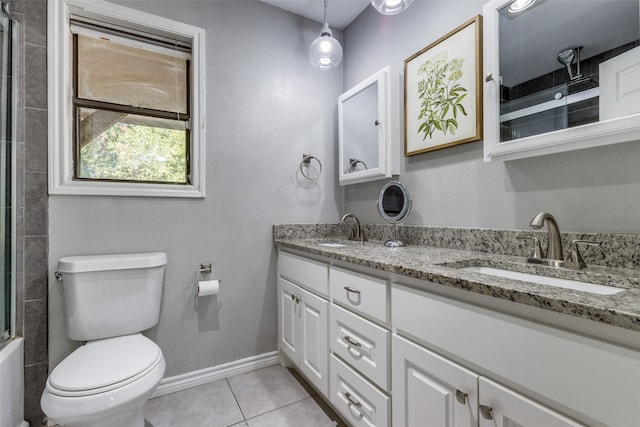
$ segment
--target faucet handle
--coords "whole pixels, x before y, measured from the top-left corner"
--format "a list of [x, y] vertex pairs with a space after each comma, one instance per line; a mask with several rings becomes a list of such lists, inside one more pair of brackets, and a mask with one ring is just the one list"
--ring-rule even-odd
[[526, 235], [520, 235], [515, 238], [519, 240], [532, 240], [534, 244], [534, 247], [530, 253], [528, 257], [528, 261], [531, 260], [537, 260], [532, 262], [536, 262], [544, 257], [542, 250], [540, 241], [537, 237]]
[[575, 240], [571, 241], [569, 250], [566, 257], [564, 266], [570, 268], [576, 268], [581, 269], [586, 267], [586, 264], [583, 259], [578, 249], [578, 245], [580, 244], [599, 247], [602, 242], [585, 240]]

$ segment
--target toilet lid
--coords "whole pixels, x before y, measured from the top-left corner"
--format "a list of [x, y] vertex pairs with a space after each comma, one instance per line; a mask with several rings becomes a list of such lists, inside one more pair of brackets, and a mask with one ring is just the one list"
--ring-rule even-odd
[[154, 365], [157, 360], [162, 357], [160, 348], [152, 341], [140, 334], [91, 341], [76, 350], [66, 358], [54, 369], [49, 378], [49, 385], [61, 391], [74, 392], [88, 391], [103, 388], [129, 380]]

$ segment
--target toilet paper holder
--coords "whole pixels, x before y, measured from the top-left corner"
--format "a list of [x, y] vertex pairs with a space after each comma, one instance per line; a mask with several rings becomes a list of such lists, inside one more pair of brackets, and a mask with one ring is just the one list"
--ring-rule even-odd
[[[199, 285], [202, 274], [208, 274], [212, 273], [212, 263], [206, 264], [200, 264], [200, 268], [195, 271], [194, 283], [195, 289], [195, 294], [194, 303], [196, 310], [198, 307], [198, 299], [200, 295]], [[222, 284], [222, 281], [218, 280], [218, 284]]]

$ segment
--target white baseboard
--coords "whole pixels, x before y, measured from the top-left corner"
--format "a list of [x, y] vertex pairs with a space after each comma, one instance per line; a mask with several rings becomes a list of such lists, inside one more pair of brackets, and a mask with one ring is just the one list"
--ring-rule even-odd
[[279, 353], [275, 351], [227, 363], [217, 366], [170, 377], [163, 378], [152, 396], [152, 398], [161, 396], [195, 387], [225, 378], [259, 369], [265, 367], [275, 365], [279, 363]]

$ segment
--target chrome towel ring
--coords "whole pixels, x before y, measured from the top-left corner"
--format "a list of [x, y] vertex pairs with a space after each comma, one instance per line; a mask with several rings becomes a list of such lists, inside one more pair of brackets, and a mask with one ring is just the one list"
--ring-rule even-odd
[[[314, 181], [318, 180], [321, 175], [322, 171], [322, 164], [318, 158], [312, 155], [307, 154], [303, 154], [303, 157], [299, 167], [301, 173], [306, 180]], [[315, 160], [318, 164], [319, 168], [318, 172], [316, 176], [310, 176], [306, 173], [304, 168], [309, 169], [312, 160]]]

